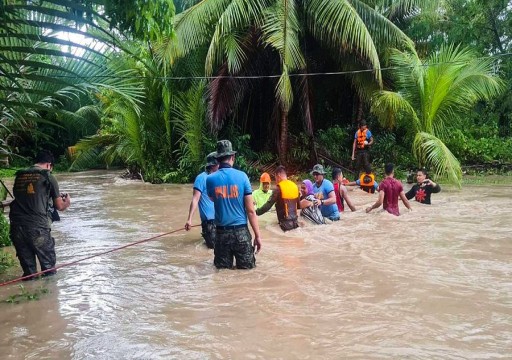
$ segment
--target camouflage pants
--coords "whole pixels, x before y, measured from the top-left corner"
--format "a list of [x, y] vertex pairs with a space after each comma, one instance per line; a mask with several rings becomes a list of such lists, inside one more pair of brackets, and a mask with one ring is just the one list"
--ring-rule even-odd
[[[51, 234], [51, 230], [43, 228], [35, 228], [24, 226], [11, 225], [10, 234], [11, 240], [16, 250], [16, 254], [23, 270], [23, 276], [27, 276], [37, 272], [36, 256], [39, 261], [40, 267], [42, 271], [55, 267], [56, 262], [55, 245], [55, 241]], [[43, 274], [43, 276], [54, 275], [56, 270]]]
[[233, 268], [233, 258], [236, 258], [236, 268], [241, 269], [253, 269], [256, 265], [256, 261], [252, 244], [252, 238], [248, 228], [247, 227], [237, 228], [238, 229], [222, 230], [217, 227], [217, 235], [214, 252], [214, 265], [219, 269], [226, 268], [230, 269]]
[[205, 241], [207, 247], [211, 249], [215, 248], [216, 234], [216, 227], [213, 220], [209, 220], [201, 222], [202, 232], [201, 234]]

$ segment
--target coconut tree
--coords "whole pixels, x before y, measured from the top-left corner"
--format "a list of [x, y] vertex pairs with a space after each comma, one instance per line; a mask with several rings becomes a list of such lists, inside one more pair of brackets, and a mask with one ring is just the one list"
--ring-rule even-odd
[[451, 128], [457, 125], [457, 120], [471, 111], [476, 102], [480, 100], [486, 101], [499, 94], [503, 87], [501, 81], [493, 72], [493, 60], [488, 58], [476, 58], [470, 49], [451, 46], [443, 46], [440, 51], [431, 55], [427, 61], [422, 61], [414, 54], [393, 49], [390, 57], [397, 91], [383, 90], [375, 93], [371, 111], [378, 116], [383, 125], [388, 127], [403, 126], [407, 128], [412, 139], [412, 150], [420, 166], [430, 166], [437, 176], [444, 177], [460, 187], [462, 174], [459, 162], [444, 142]]
[[[378, 2], [381, 10], [390, 9], [389, 1], [330, 0], [202, 0], [176, 16], [175, 26], [179, 45], [178, 54], [182, 55], [198, 47], [207, 45], [208, 49], [205, 64], [206, 75], [224, 75], [228, 78], [216, 79], [210, 83], [210, 121], [219, 128], [218, 124], [241, 103], [244, 95], [251, 96], [251, 81], [247, 79], [233, 79], [232, 75], [275, 75], [273, 82], [275, 97], [275, 118], [279, 125], [279, 156], [284, 163], [287, 150], [288, 114], [297, 97], [308, 129], [312, 129], [312, 121], [309, 77], [300, 75], [308, 72], [310, 59], [307, 53], [307, 41], [314, 41], [329, 52], [342, 71], [347, 64], [357, 70], [366, 69], [373, 70], [372, 78], [378, 89], [382, 85], [381, 64], [380, 56], [388, 46], [413, 49], [413, 44], [402, 31], [376, 9]], [[261, 59], [255, 53], [266, 53], [269, 60], [264, 68], [255, 69], [255, 59]], [[407, 9], [412, 9], [418, 1], [407, 0]], [[218, 104], [217, 101], [226, 101], [227, 105]], [[224, 83], [224, 88], [218, 85]]]
[[[37, 133], [38, 124], [45, 123], [66, 127], [83, 117], [79, 113], [73, 114], [78, 108], [94, 102], [94, 95], [106, 89], [125, 97], [136, 110], [142, 94], [141, 90], [131, 78], [134, 72], [126, 68], [124, 72], [112, 65], [106, 66], [120, 52], [130, 51], [125, 45], [127, 38], [137, 37], [147, 40], [156, 39], [170, 32], [174, 8], [172, 0], [160, 0], [152, 2], [141, 0], [129, 0], [125, 1], [51, 0], [36, 2], [17, 0], [1, 0], [0, 5], [0, 81], [0, 136], [4, 148], [23, 131], [29, 137]], [[126, 30], [127, 35], [123, 35], [118, 29]]]

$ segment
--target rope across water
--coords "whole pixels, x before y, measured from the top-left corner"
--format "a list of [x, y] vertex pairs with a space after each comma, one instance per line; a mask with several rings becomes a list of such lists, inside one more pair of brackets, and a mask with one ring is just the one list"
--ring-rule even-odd
[[[74, 261], [58, 265], [52, 268], [29, 275], [21, 277], [2, 283], [0, 283], [0, 287], [15, 283], [24, 280], [28, 279], [50, 272], [54, 271], [61, 268], [66, 267], [97, 257], [110, 253], [123, 249], [146, 242], [154, 240], [180, 231], [185, 230], [185, 228], [182, 228], [175, 230], [144, 239], [115, 248], [88, 256]], [[200, 225], [194, 225], [190, 227], [196, 227]]]

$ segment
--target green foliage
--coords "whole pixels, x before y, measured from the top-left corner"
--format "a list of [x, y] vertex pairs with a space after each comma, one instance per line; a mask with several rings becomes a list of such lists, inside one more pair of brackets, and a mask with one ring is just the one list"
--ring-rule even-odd
[[4, 273], [10, 268], [15, 265], [15, 261], [12, 255], [2, 249], [0, 249], [0, 274]]
[[392, 50], [390, 60], [395, 67], [394, 76], [398, 92], [380, 91], [375, 94], [372, 112], [378, 116], [383, 126], [392, 127], [397, 125], [406, 128], [414, 138], [412, 150], [419, 166], [431, 167], [437, 177], [446, 177], [450, 182], [460, 186], [462, 173], [459, 162], [444, 142], [449, 133], [450, 126], [458, 123], [464, 115], [470, 112], [479, 100], [488, 100], [499, 94], [502, 89], [502, 82], [492, 73], [492, 62], [487, 59], [477, 59], [469, 49], [450, 46], [446, 46], [436, 53], [431, 55], [427, 63], [436, 65], [427, 66], [414, 54]]
[[112, 20], [112, 24], [117, 24], [120, 31], [130, 33], [137, 38], [145, 41], [150, 40], [157, 40], [172, 34], [172, 22], [175, 10], [173, 0], [154, 0], [150, 1], [144, 0], [109, 0], [105, 2], [105, 12]]
[[[388, 5], [381, 9], [361, 1], [337, 0], [280, 1], [276, 0], [245, 1], [228, 0], [202, 1], [178, 14], [175, 23], [178, 51], [179, 55], [185, 55], [194, 49], [207, 46], [208, 50], [204, 64], [206, 74], [236, 75], [279, 74], [279, 78], [261, 84], [261, 80], [225, 81], [228, 86], [219, 86], [220, 81], [212, 82], [210, 100], [217, 111], [211, 111], [209, 120], [218, 128], [227, 116], [234, 113], [233, 118], [243, 125], [248, 104], [253, 108], [263, 105], [268, 106], [268, 102], [260, 103], [263, 98], [251, 85], [258, 82], [265, 92], [274, 94], [274, 112], [269, 129], [277, 129], [279, 143], [269, 142], [272, 147], [278, 149], [280, 160], [284, 161], [288, 155], [289, 113], [294, 112], [299, 119], [303, 119], [305, 131], [312, 134], [313, 103], [311, 95], [314, 91], [311, 80], [292, 76], [320, 66], [326, 67], [325, 54], [334, 65], [325, 71], [375, 69], [372, 73], [352, 77], [356, 88], [360, 91], [362, 83], [382, 86], [381, 63], [380, 56], [389, 46], [413, 49], [413, 44], [406, 35], [379, 11], [403, 12], [408, 13], [419, 4], [428, 1], [400, 1], [402, 5], [390, 10]], [[323, 53], [309, 51], [306, 58], [306, 49], [321, 47]]]
[[512, 163], [512, 139], [509, 138], [505, 140], [496, 136], [489, 135], [484, 137], [477, 137], [473, 134], [466, 132], [457, 129], [452, 131], [447, 142], [447, 144], [453, 152], [464, 164], [469, 165], [475, 164], [479, 165], [489, 163], [497, 163], [508, 164]]
[[371, 156], [374, 170], [382, 168], [386, 163], [392, 163], [404, 169], [408, 169], [415, 168], [416, 163], [410, 151], [402, 141], [397, 141], [397, 137], [395, 133], [388, 131], [379, 132], [378, 138], [371, 148]]
[[49, 293], [49, 289], [42, 286], [32, 291], [27, 290], [24, 285], [19, 285], [20, 292], [17, 294], [9, 296], [4, 302], [12, 304], [18, 304], [23, 302], [39, 300], [41, 295]]
[[10, 238], [10, 227], [9, 222], [4, 214], [0, 213], [0, 247], [3, 247], [12, 245]]
[[320, 150], [337, 162], [343, 162], [350, 159], [352, 148], [352, 138], [349, 133], [349, 129], [343, 128], [336, 125], [325, 130], [318, 130], [316, 137], [316, 142], [319, 150]]

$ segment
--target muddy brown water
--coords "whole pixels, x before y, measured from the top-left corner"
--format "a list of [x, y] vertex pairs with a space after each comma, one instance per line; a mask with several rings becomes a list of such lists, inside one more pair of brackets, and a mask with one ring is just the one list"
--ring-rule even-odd
[[[433, 196], [432, 207], [413, 203], [413, 211], [408, 213], [402, 205], [399, 218], [380, 212], [364, 214], [364, 207], [374, 202], [377, 197], [358, 190], [350, 191], [358, 210], [344, 214], [341, 221], [332, 225], [308, 226], [283, 234], [276, 224], [274, 212], [259, 217], [264, 247], [257, 257], [257, 268], [250, 271], [216, 270], [212, 264], [214, 253], [203, 246], [199, 228], [183, 231], [62, 269], [52, 279], [23, 283], [28, 292], [43, 288], [49, 291], [38, 300], [16, 304], [0, 303], [0, 359], [7, 359], [448, 359], [512, 359], [512, 296], [511, 185], [467, 186], [460, 191], [448, 188]], [[73, 205], [54, 226], [58, 263], [65, 263], [159, 234], [183, 228], [191, 196], [191, 185], [154, 185], [118, 179], [113, 172], [87, 172], [58, 176], [62, 190], [71, 193]], [[20, 292], [17, 284], [0, 288], [0, 300]]]

